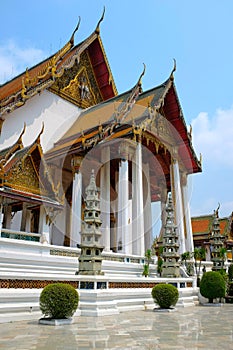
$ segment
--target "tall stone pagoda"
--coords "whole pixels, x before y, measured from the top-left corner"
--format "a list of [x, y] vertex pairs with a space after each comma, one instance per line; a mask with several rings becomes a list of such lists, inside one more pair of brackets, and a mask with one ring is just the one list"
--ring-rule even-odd
[[104, 247], [100, 243], [101, 234], [100, 225], [101, 227], [100, 212], [100, 207], [99, 190], [96, 185], [94, 173], [93, 169], [90, 179], [90, 182], [85, 191], [86, 197], [85, 201], [84, 218], [84, 226], [81, 233], [81, 254], [79, 258], [79, 270], [78, 274], [85, 275], [103, 275], [103, 272], [101, 271], [102, 261], [101, 253], [102, 253]]
[[214, 210], [213, 220], [212, 229], [212, 238], [211, 236], [212, 252], [211, 260], [213, 263], [212, 271], [218, 271], [222, 269], [224, 269], [224, 259], [220, 251], [224, 248], [224, 244], [225, 236], [220, 233], [220, 227], [218, 213], [218, 212], [219, 207], [217, 210]]
[[174, 223], [174, 210], [171, 195], [169, 194], [166, 207], [166, 221], [164, 229], [163, 240], [163, 253], [162, 255], [163, 259], [162, 272], [161, 277], [180, 277], [180, 268], [179, 259], [180, 257], [179, 252], [179, 248], [177, 228]]

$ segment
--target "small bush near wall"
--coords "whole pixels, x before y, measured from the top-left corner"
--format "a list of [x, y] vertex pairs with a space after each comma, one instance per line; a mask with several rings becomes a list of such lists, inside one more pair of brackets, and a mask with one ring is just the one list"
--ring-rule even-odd
[[40, 297], [40, 309], [44, 315], [54, 319], [63, 319], [67, 318], [72, 317], [78, 306], [79, 299], [79, 295], [76, 289], [69, 284], [61, 283], [55, 283], [46, 286], [42, 291]]
[[153, 287], [151, 294], [156, 304], [157, 304], [161, 307], [160, 308], [168, 309], [172, 306], [175, 306], [177, 302], [179, 297], [179, 293], [177, 288], [174, 286], [169, 284], [165, 284], [161, 283]]
[[213, 271], [209, 271], [204, 274], [201, 280], [200, 285], [200, 292], [202, 296], [209, 299], [209, 303], [213, 303], [213, 299], [226, 297], [225, 296], [226, 292], [226, 283], [223, 277], [219, 272]]

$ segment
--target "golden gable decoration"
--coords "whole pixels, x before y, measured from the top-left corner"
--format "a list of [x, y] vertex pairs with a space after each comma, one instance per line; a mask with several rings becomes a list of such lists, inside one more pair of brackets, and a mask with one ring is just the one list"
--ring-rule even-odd
[[79, 62], [76, 61], [72, 68], [71, 68], [63, 73], [62, 77], [58, 78], [50, 88], [52, 92], [75, 104], [79, 107], [84, 109], [97, 104], [103, 101], [100, 90], [98, 86], [88, 53], [85, 51], [81, 56]]

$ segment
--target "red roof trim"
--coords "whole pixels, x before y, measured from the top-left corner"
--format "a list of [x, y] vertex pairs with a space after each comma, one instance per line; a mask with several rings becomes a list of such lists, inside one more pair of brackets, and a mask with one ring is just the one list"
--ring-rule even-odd
[[112, 83], [109, 69], [101, 43], [99, 37], [97, 39], [92, 42], [88, 48], [88, 51], [95, 75], [99, 87], [103, 98], [103, 100], [107, 100], [115, 96], [116, 94]]

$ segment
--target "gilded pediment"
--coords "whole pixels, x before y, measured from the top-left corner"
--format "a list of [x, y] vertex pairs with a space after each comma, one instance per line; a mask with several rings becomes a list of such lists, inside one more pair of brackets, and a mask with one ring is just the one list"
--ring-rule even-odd
[[23, 160], [17, 163], [10, 171], [7, 175], [7, 182], [4, 184], [16, 190], [39, 194], [41, 191], [38, 175], [37, 175], [34, 167], [32, 163], [31, 157], [28, 157]]
[[84, 109], [97, 104], [103, 101], [95, 76], [88, 54], [85, 50], [81, 56], [79, 62], [76, 61], [72, 67], [67, 69], [61, 77], [56, 79], [50, 90], [55, 93], [69, 101]]

